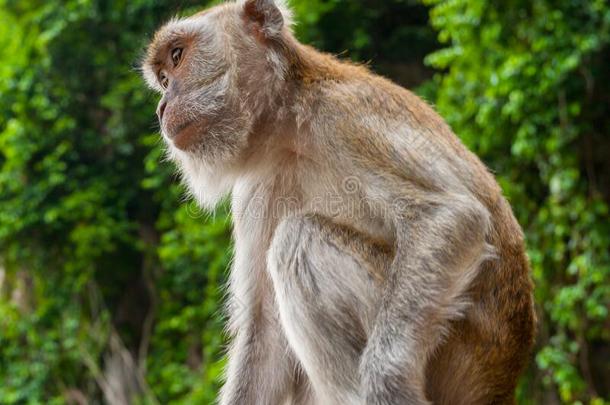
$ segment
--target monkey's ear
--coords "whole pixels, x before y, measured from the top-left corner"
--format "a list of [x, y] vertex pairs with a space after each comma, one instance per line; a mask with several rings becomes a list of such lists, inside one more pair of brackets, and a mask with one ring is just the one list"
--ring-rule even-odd
[[246, 0], [244, 3], [244, 12], [247, 19], [255, 24], [263, 35], [268, 38], [272, 38], [279, 35], [285, 25], [290, 25], [291, 16], [289, 11], [282, 0]]

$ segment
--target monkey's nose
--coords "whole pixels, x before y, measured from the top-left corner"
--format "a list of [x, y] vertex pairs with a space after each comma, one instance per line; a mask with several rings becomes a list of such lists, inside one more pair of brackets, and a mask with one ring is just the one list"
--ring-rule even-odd
[[168, 102], [162, 101], [159, 105], [157, 109], [157, 115], [160, 122], [162, 122], [163, 116]]

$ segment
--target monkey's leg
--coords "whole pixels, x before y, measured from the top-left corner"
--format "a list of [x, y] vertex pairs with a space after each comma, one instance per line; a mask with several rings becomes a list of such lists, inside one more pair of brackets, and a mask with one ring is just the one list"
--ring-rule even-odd
[[268, 264], [280, 313], [280, 319], [290, 345], [310, 379], [318, 403], [326, 405], [335, 404], [363, 404], [360, 389], [359, 362], [374, 316], [379, 282], [374, 279], [375, 274], [382, 274], [389, 265], [391, 254], [388, 248], [370, 241], [353, 231], [316, 216], [294, 216], [284, 220], [276, 230], [268, 257]]
[[490, 257], [491, 250], [485, 239], [490, 226], [489, 213], [480, 203], [465, 196], [444, 195], [442, 200], [427, 204], [414, 205], [411, 212], [405, 212], [396, 219], [396, 253], [383, 287], [378, 311], [372, 331], [362, 356], [361, 373], [366, 403], [373, 405], [388, 405], [399, 404], [420, 405], [429, 403], [425, 395], [425, 368], [430, 355], [437, 347], [451, 320], [459, 319], [468, 306], [468, 301], [464, 294], [479, 272], [480, 264]]

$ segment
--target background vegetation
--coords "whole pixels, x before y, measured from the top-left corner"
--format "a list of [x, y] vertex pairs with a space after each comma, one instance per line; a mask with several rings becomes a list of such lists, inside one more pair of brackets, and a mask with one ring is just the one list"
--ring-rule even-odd
[[[212, 216], [201, 213], [184, 195], [169, 163], [164, 163], [154, 115], [156, 96], [145, 89], [136, 67], [147, 40], [159, 24], [176, 13], [187, 14], [205, 5], [206, 1], [131, 0], [0, 0], [0, 343], [0, 404], [128, 403], [195, 404], [212, 402], [219, 384], [223, 343], [220, 290], [230, 258], [230, 224], [225, 211]], [[349, 1], [329, 0], [292, 0], [299, 23], [295, 29], [302, 40], [343, 56], [370, 62], [371, 68], [417, 91], [433, 103], [467, 145], [485, 161], [497, 175], [527, 234], [540, 320], [538, 347], [518, 392], [520, 404], [610, 404], [610, 158], [610, 4], [605, 0], [424, 0]]]

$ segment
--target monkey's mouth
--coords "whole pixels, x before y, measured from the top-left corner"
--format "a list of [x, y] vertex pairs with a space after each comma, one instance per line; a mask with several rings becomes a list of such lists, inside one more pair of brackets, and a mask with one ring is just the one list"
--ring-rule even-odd
[[200, 137], [202, 132], [203, 123], [199, 121], [191, 121], [180, 125], [173, 131], [169, 135], [169, 137], [173, 143], [175, 147], [181, 150], [187, 150], [192, 148], [196, 144]]

